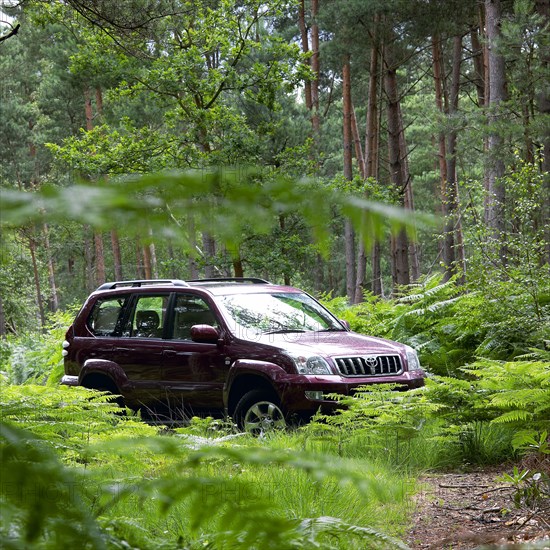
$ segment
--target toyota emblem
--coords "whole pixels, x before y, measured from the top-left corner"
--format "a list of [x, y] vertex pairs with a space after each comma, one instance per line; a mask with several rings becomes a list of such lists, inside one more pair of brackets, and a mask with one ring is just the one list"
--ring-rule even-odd
[[364, 357], [364, 360], [368, 369], [369, 369], [371, 374], [375, 374], [375, 372], [378, 362], [378, 357], [373, 355], [369, 355], [369, 356]]

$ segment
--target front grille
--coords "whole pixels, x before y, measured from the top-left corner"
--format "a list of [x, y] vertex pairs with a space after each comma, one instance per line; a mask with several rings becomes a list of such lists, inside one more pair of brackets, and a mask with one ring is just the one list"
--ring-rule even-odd
[[335, 358], [336, 363], [341, 375], [351, 377], [355, 376], [359, 377], [378, 376], [387, 376], [400, 374], [402, 370], [401, 360], [399, 355], [369, 355], [357, 357], [341, 357]]

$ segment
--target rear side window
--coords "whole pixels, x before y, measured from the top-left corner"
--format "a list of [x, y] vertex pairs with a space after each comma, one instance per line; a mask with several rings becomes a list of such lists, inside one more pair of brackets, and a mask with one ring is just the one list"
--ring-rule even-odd
[[99, 336], [114, 336], [119, 332], [122, 315], [127, 299], [128, 298], [120, 296], [105, 299], [101, 299], [97, 301], [88, 320], [88, 326], [94, 335]]

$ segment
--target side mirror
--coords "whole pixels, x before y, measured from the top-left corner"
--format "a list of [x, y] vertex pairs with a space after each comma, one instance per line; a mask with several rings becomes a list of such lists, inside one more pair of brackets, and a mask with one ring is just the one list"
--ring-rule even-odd
[[219, 339], [219, 333], [217, 329], [210, 325], [202, 324], [197, 325], [193, 325], [191, 328], [191, 339], [196, 342], [209, 343], [217, 343]]
[[351, 328], [350, 324], [347, 320], [339, 319], [339, 321], [343, 326], [345, 328], [348, 330], [351, 330]]

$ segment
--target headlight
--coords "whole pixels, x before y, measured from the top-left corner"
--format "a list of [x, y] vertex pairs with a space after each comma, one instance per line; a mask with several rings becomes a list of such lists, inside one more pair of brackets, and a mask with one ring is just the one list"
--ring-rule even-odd
[[309, 357], [294, 355], [290, 355], [294, 363], [299, 374], [320, 375], [332, 374], [329, 366], [325, 359], [319, 356], [313, 356]]
[[406, 348], [406, 352], [408, 364], [409, 371], [411, 371], [420, 370], [421, 368], [420, 362], [416, 351], [412, 348], [408, 346]]

